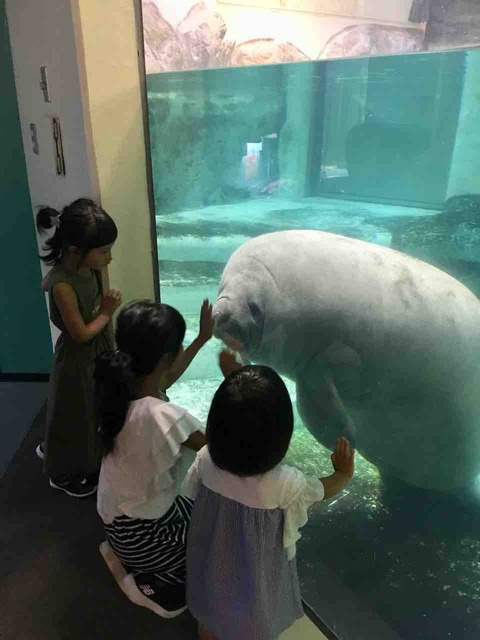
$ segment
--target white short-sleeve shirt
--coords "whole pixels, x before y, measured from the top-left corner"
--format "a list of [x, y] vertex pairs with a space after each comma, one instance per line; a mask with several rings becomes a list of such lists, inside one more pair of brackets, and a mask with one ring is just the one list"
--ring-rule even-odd
[[114, 449], [104, 459], [101, 467], [97, 498], [97, 509], [104, 522], [109, 524], [117, 517], [126, 515], [132, 518], [155, 519], [162, 517], [172, 505], [180, 489], [185, 469], [185, 457], [190, 463], [194, 457], [182, 444], [196, 431], [204, 431], [204, 426], [184, 409], [172, 403], [152, 397], [146, 397], [131, 403], [123, 429], [117, 436]]
[[294, 558], [296, 551], [296, 541], [301, 537], [299, 529], [305, 525], [308, 519], [307, 511], [308, 507], [324, 498], [324, 486], [318, 478], [306, 476], [296, 468], [285, 465], [281, 465], [263, 475], [245, 478], [234, 475], [218, 468], [212, 461], [206, 445], [198, 454], [183, 483], [183, 493], [194, 500], [202, 484], [214, 492], [251, 508], [268, 509], [282, 509], [284, 513], [284, 522], [283, 545], [290, 559]]

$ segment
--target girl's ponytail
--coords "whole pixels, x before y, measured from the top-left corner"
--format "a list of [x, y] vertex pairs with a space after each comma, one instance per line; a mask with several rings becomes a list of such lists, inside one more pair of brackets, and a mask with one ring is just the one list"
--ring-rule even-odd
[[92, 200], [85, 198], [80, 198], [63, 208], [61, 213], [49, 207], [42, 207], [37, 214], [37, 229], [41, 234], [55, 227], [55, 232], [46, 242], [44, 248], [47, 254], [39, 257], [48, 265], [54, 265], [60, 262], [66, 250], [73, 247], [86, 255], [90, 250], [113, 244], [117, 237], [117, 228], [111, 217], [99, 206]]
[[37, 224], [37, 228], [40, 233], [51, 228], [55, 226], [54, 219], [59, 219], [60, 213], [54, 209], [50, 207], [43, 207], [38, 211], [36, 220]]
[[130, 402], [134, 399], [135, 387], [135, 377], [132, 371], [131, 356], [120, 351], [102, 353], [97, 359], [95, 371], [96, 407], [100, 436], [105, 455], [113, 450], [116, 438], [122, 429], [126, 419]]
[[45, 250], [48, 251], [47, 255], [39, 257], [47, 264], [50, 265], [56, 264], [61, 259], [63, 252], [63, 243], [61, 238], [60, 225], [60, 213], [54, 209], [49, 207], [43, 207], [38, 211], [36, 219], [37, 229], [39, 233], [43, 233], [55, 226], [55, 232], [51, 238], [49, 238], [45, 244]]

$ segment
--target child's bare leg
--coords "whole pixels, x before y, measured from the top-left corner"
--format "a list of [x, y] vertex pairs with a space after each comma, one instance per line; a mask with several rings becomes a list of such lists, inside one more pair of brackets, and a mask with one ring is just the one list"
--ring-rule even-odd
[[206, 629], [200, 625], [199, 626], [198, 628], [199, 640], [216, 640], [216, 638]]

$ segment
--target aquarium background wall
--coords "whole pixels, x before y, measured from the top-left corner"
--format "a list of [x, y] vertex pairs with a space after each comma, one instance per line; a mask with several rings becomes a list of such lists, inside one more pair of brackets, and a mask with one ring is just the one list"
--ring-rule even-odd
[[[147, 89], [158, 245], [161, 300], [177, 307], [187, 317], [187, 342], [195, 338], [202, 299], [215, 299], [222, 270], [235, 249], [254, 236], [284, 229], [319, 229], [398, 249], [444, 269], [480, 296], [480, 49], [448, 51], [195, 69], [147, 74]], [[304, 600], [339, 638], [423, 639], [478, 638], [480, 630], [480, 515], [476, 501], [397, 485], [383, 485], [376, 468], [358, 455], [357, 473], [350, 487], [337, 499], [314, 507], [300, 543], [298, 560]], [[221, 376], [215, 359], [221, 344], [211, 341], [171, 392], [171, 398], [204, 420]], [[295, 433], [287, 460], [308, 473], [330, 474], [330, 453], [312, 438], [296, 413]], [[286, 381], [295, 404], [295, 386]]]
[[477, 0], [205, 0], [198, 2], [191, 0], [141, 0], [143, 7], [146, 73], [302, 61], [441, 50], [479, 46], [480, 42], [480, 5]]

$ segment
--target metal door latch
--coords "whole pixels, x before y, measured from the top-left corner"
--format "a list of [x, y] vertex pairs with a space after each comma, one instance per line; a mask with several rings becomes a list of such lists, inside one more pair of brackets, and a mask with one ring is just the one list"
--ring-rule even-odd
[[66, 172], [64, 156], [61, 127], [59, 119], [55, 117], [52, 120], [53, 135], [54, 139], [55, 152], [56, 170], [57, 174], [65, 176]]
[[44, 99], [45, 102], [50, 103], [51, 101], [48, 84], [47, 67], [43, 65], [40, 69], [41, 78], [40, 87], [43, 93]]
[[32, 150], [34, 154], [39, 155], [40, 151], [39, 149], [39, 145], [37, 131], [35, 123], [30, 123], [30, 127], [32, 146]]

